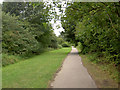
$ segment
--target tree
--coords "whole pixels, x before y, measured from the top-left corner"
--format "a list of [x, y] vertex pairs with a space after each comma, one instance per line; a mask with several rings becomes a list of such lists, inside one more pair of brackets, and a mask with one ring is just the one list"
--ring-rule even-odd
[[[49, 14], [49, 10], [48, 6], [47, 6], [42, 2], [31, 2], [33, 3], [27, 2], [4, 2], [3, 5], [3, 35], [4, 39], [3, 46], [4, 50], [3, 51], [7, 53], [18, 54], [22, 54], [22, 53], [26, 54], [35, 53], [39, 53], [41, 52], [45, 49], [49, 47], [56, 48], [57, 48], [57, 40], [54, 34], [53, 35], [53, 30], [51, 25], [49, 22], [50, 18], [51, 18]], [[20, 47], [17, 49], [18, 45]], [[9, 9], [10, 7], [11, 9], [11, 10]], [[14, 8], [13, 6], [14, 4]], [[12, 39], [9, 39], [10, 38]], [[54, 45], [56, 46], [53, 46]]]
[[22, 25], [23, 25], [21, 21], [17, 20], [18, 19], [14, 16], [12, 16], [8, 14], [6, 14], [3, 12], [2, 14], [3, 18], [2, 25], [3, 27], [2, 32], [3, 30], [2, 34], [3, 38], [2, 42], [3, 40], [2, 44], [3, 52], [6, 53], [17, 54], [21, 55], [25, 55], [29, 53], [36, 52], [39, 48], [39, 44], [32, 34], [33, 33], [29, 32], [28, 28], [24, 29]]
[[83, 3], [79, 2], [75, 2], [68, 5], [71, 5], [66, 9], [64, 17], [62, 17], [62, 25], [65, 30], [65, 32], [63, 32], [64, 37], [66, 37], [68, 41], [72, 40], [74, 43], [81, 42], [82, 46], [83, 46], [82, 53], [97, 53], [96, 57], [100, 58], [101, 57], [107, 58], [103, 61], [96, 61], [99, 62], [104, 62], [109, 63], [114, 62], [116, 65], [120, 63], [120, 62], [118, 59], [120, 56], [119, 52], [120, 53], [119, 49], [120, 47], [119, 43], [120, 45], [119, 39], [120, 41], [120, 32], [119, 25], [120, 21], [119, 14], [120, 16], [119, 2], [111, 3], [105, 3], [101, 2], [97, 3], [89, 3], [85, 2]]
[[[0, 55], [2, 52], [2, 43], [1, 45], [2, 39], [2, 22], [0, 22]], [[0, 21], [2, 21], [2, 12], [1, 14], [2, 10], [2, 5], [0, 3]]]

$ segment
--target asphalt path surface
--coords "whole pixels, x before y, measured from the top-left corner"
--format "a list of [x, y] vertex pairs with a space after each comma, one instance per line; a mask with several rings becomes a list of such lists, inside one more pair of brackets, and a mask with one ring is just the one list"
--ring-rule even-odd
[[56, 74], [56, 78], [55, 76], [53, 83], [52, 81], [51, 86], [53, 88], [97, 88], [97, 87], [94, 81], [91, 77], [87, 71], [87, 70], [83, 65], [81, 59], [81, 58], [78, 53], [78, 50], [76, 48], [72, 47], [72, 50], [68, 55], [64, 61], [60, 71]]

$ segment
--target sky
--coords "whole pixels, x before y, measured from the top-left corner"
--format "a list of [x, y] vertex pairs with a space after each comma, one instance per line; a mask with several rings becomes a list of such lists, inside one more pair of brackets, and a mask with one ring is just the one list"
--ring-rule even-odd
[[4, 2], [2, 1], [4, 0], [0, 0], [0, 3]]
[[[54, 19], [53, 19], [49, 22], [51, 23], [54, 30], [54, 34], [55, 32], [56, 36], [59, 36], [61, 31], [64, 31], [63, 27], [62, 29], [61, 21], [56, 21], [56, 23], [54, 23]], [[58, 15], [60, 14], [59, 10], [60, 9], [56, 8], [55, 9]], [[5, 0], [0, 0], [0, 4], [1, 3]], [[55, 27], [58, 25], [61, 27], [59, 28]], [[64, 4], [63, 2], [62, 5]], [[64, 8], [64, 10], [65, 10], [65, 9]]]
[[[53, 30], [54, 28], [54, 34], [55, 32], [56, 36], [59, 36], [61, 31], [64, 31], [63, 27], [62, 29], [61, 21], [56, 21], [56, 22], [55, 24], [53, 20], [54, 20], [54, 19], [50, 22], [52, 23]], [[59, 25], [61, 27], [57, 29], [57, 27], [55, 26]]]
[[[54, 30], [54, 34], [55, 32], [56, 36], [59, 36], [61, 31], [64, 31], [63, 27], [62, 29], [61, 21], [59, 20], [55, 22], [57, 23], [54, 23], [54, 19], [52, 19], [50, 23], [51, 23]], [[58, 16], [59, 14], [60, 16], [61, 12], [59, 12], [59, 10], [56, 6], [55, 10], [57, 13]], [[62, 1], [62, 7], [66, 7], [66, 4], [63, 4], [66, 2]], [[62, 14], [64, 14], [65, 10], [65, 8], [61, 8], [63, 9], [63, 13]], [[59, 28], [55, 27], [58, 25], [61, 27]]]

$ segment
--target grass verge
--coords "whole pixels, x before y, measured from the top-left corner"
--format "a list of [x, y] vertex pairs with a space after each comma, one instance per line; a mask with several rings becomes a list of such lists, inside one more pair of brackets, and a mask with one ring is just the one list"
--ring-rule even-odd
[[71, 48], [63, 48], [61, 49], [47, 52], [40, 54], [42, 55], [35, 56], [31, 58], [24, 61], [23, 61], [13, 64], [10, 65], [2, 68], [2, 88], [47, 88], [48, 85], [50, 80], [52, 80], [52, 78], [57, 69], [61, 66], [62, 62], [67, 55], [71, 50]]
[[[80, 55], [82, 58], [83, 65], [86, 67], [89, 73], [92, 77], [96, 83], [96, 84], [98, 87], [99, 88], [118, 88], [118, 81], [117, 80], [112, 78], [112, 74], [113, 76], [117, 74], [114, 73], [117, 73], [116, 69], [113, 67], [109, 67], [105, 65], [102, 65], [95, 63], [92, 62], [88, 59], [89, 55], [84, 55], [80, 54]], [[113, 73], [108, 72], [110, 71]]]

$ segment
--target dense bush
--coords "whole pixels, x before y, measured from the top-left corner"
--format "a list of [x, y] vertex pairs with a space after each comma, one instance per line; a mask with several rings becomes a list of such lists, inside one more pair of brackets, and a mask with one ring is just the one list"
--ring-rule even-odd
[[62, 42], [62, 47], [70, 47], [70, 44], [68, 42], [64, 42], [63, 44]]
[[[2, 21], [1, 23], [2, 19], [2, 13], [1, 13], [0, 14], [0, 55], [2, 52]], [[2, 5], [0, 3], [0, 13], [1, 11], [2, 9]]]
[[[78, 42], [79, 42], [82, 44], [82, 51], [80, 51], [84, 54], [90, 53], [93, 54], [94, 59], [92, 59], [92, 61], [96, 60], [96, 62], [103, 63], [103, 62], [108, 64], [109, 63], [113, 63], [116, 65], [120, 65], [120, 59], [119, 61], [120, 55], [120, 30], [119, 26], [120, 20], [120, 15], [119, 2], [107, 3], [98, 2], [100, 3], [89, 3], [87, 2], [83, 3], [77, 2], [73, 2], [75, 3], [70, 3], [65, 12], [65, 18], [63, 15], [62, 20], [62, 25], [65, 30], [65, 32], [63, 32], [64, 36], [65, 38], [66, 36], [66, 40], [70, 41], [76, 44], [78, 43], [78, 47], [81, 48]], [[101, 57], [101, 61], [100, 59]], [[96, 59], [97, 58], [99, 59]], [[102, 59], [103, 58], [105, 59]]]
[[36, 52], [34, 51], [38, 50], [40, 45], [39, 44], [32, 34], [32, 33], [28, 31], [28, 29], [23, 28], [22, 24], [21, 23], [23, 22], [18, 21], [16, 17], [14, 16], [10, 16], [9, 14], [5, 14], [3, 11], [2, 15], [3, 13], [3, 17], [2, 21], [3, 19], [2, 23], [3, 27], [2, 31], [3, 31], [2, 35], [3, 39], [2, 46], [4, 54], [5, 53], [18, 54], [23, 55], [21, 54], [27, 55], [29, 53]]
[[10, 55], [2, 53], [2, 66], [7, 66], [5, 65], [13, 64], [21, 60], [22, 58], [18, 56], [12, 55]]
[[58, 44], [58, 48], [61, 49], [62, 47], [63, 46]]
[[80, 53], [83, 49], [83, 47], [81, 42], [78, 42], [77, 48], [79, 51]]
[[65, 42], [63, 38], [59, 37], [57, 39], [59, 45], [61, 45]]
[[[2, 33], [3, 38], [2, 39], [2, 52], [6, 54], [4, 55], [3, 56], [3, 65], [9, 64], [9, 63], [13, 63], [17, 60], [11, 55], [17, 56], [18, 54], [20, 57], [27, 58], [34, 55], [39, 54], [45, 51], [49, 48], [57, 49], [58, 47], [58, 43], [57, 36], [53, 33], [53, 29], [49, 21], [51, 17], [49, 14], [49, 8], [42, 2], [31, 2], [33, 3], [27, 2], [4, 2], [2, 6], [3, 7], [2, 12]], [[0, 38], [0, 43], [1, 41], [1, 36]], [[11, 59], [10, 62], [9, 61], [9, 59]], [[7, 57], [8, 55], [8, 59]]]
[[57, 49], [58, 48], [58, 44], [57, 37], [54, 33], [53, 35], [52, 33], [50, 41], [51, 43], [49, 45], [50, 49], [51, 48]]

